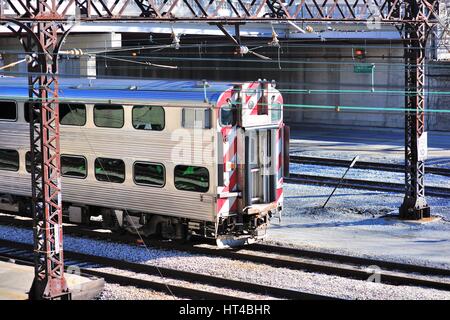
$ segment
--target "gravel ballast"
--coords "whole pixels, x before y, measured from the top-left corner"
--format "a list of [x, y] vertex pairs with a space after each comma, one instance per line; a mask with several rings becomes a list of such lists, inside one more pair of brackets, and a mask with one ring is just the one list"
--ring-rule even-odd
[[276, 220], [271, 224], [266, 242], [335, 253], [369, 257], [406, 263], [417, 264], [450, 269], [450, 199], [444, 199], [432, 197], [427, 198], [432, 214], [436, 219], [430, 222], [403, 221], [398, 219], [399, 207], [403, 200], [403, 194], [339, 188], [330, 200], [325, 208], [321, 208], [334, 187], [320, 186], [285, 184], [284, 193], [284, 209], [281, 224]]
[[160, 292], [129, 286], [123, 286], [109, 283], [105, 283], [104, 289], [102, 293], [97, 298], [97, 300], [177, 300], [178, 298]]
[[[153, 265], [199, 273], [209, 274], [221, 277], [254, 282], [267, 285], [348, 299], [425, 299], [450, 299], [450, 292], [415, 287], [401, 286], [394, 286], [381, 283], [374, 283], [326, 275], [273, 267], [252, 263], [202, 255], [195, 255], [183, 252], [150, 249], [128, 245], [81, 238], [66, 235], [64, 244], [66, 250], [74, 251]], [[24, 229], [6, 226], [0, 226], [0, 238], [28, 243], [32, 242], [32, 231]]]

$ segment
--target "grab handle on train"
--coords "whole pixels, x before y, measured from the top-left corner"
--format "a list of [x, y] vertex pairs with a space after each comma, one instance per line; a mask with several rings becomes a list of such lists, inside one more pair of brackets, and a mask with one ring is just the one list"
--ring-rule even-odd
[[285, 125], [282, 130], [283, 138], [282, 136], [283, 142], [282, 140], [283, 146], [283, 176], [285, 177], [289, 177], [290, 173], [290, 167], [289, 169], [290, 161], [290, 127]]

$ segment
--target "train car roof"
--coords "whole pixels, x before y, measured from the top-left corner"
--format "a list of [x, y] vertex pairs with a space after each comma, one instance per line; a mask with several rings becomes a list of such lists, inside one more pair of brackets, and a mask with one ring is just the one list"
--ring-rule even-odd
[[[119, 103], [141, 103], [158, 102], [170, 104], [176, 103], [205, 104], [205, 92], [206, 92], [207, 103], [214, 104], [223, 92], [232, 87], [233, 83], [219, 82], [208, 82], [205, 90], [203, 81], [181, 80], [150, 80], [128, 79], [98, 79], [76, 78], [67, 78], [61, 77], [59, 80], [59, 93], [60, 101], [75, 101]], [[26, 99], [28, 96], [28, 79], [24, 77], [0, 77], [0, 99]]]

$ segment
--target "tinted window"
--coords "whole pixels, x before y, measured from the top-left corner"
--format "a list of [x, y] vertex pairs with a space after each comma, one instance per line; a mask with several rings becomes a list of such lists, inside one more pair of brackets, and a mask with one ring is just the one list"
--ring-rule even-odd
[[98, 104], [94, 106], [94, 121], [96, 126], [100, 127], [119, 128], [123, 127], [124, 123], [124, 111], [122, 106], [118, 105], [110, 105]]
[[236, 117], [235, 116], [236, 112], [235, 105], [232, 106], [226, 105], [220, 109], [220, 122], [222, 126], [224, 126], [235, 125], [236, 121]]
[[[83, 178], [87, 177], [87, 167], [86, 158], [79, 156], [61, 156], [61, 168], [63, 176], [72, 177]], [[25, 156], [26, 171], [31, 174], [31, 153], [27, 152]]]
[[86, 106], [82, 104], [62, 103], [59, 106], [60, 124], [65, 125], [84, 126], [86, 123]]
[[19, 154], [18, 152], [14, 150], [0, 149], [0, 170], [13, 171], [18, 171], [19, 169]]
[[13, 121], [17, 119], [17, 106], [15, 102], [11, 101], [0, 101], [0, 120], [8, 120]]
[[165, 115], [163, 107], [147, 106], [135, 106], [132, 111], [133, 123], [133, 128], [141, 130], [155, 130], [160, 131], [164, 129], [165, 123]]
[[207, 129], [211, 128], [211, 109], [191, 108], [183, 108], [182, 113], [182, 126], [185, 128], [202, 128]]
[[209, 188], [209, 173], [207, 169], [202, 167], [188, 166], [183, 165], [179, 165], [175, 167], [174, 175], [175, 185], [176, 189], [183, 190], [201, 192], [207, 192]]
[[61, 156], [61, 167], [62, 173], [61, 171], [62, 176], [80, 178], [86, 178], [87, 174], [87, 162], [85, 158], [84, 157], [76, 156]]
[[139, 162], [134, 163], [134, 179], [136, 184], [140, 184], [147, 185], [163, 187], [165, 183], [165, 170], [163, 165], [159, 164]]
[[95, 159], [95, 175], [97, 180], [102, 181], [118, 183], [124, 182], [125, 178], [125, 165], [123, 161], [118, 159], [100, 158]]
[[269, 111], [268, 103], [265, 99], [258, 103], [257, 110], [257, 114], [260, 115], [268, 115], [268, 109]]
[[26, 171], [29, 173], [31, 173], [31, 153], [29, 150], [26, 154], [25, 158], [26, 160]]
[[276, 102], [272, 104], [271, 116], [271, 120], [272, 122], [276, 122], [280, 121], [282, 113], [282, 105], [279, 103]]
[[[65, 125], [70, 125], [81, 126], [85, 125], [86, 121], [86, 109], [85, 105], [81, 104], [63, 103], [59, 103], [60, 124]], [[27, 102], [24, 105], [24, 115], [26, 122], [30, 122], [29, 111], [31, 103]]]

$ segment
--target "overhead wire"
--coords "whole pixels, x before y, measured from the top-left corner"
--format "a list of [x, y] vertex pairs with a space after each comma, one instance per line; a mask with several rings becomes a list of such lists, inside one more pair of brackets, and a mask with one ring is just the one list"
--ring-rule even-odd
[[[340, 53], [340, 51], [332, 51], [329, 49], [343, 49], [352, 47], [357, 48], [363, 47], [367, 49], [403, 49], [400, 43], [394, 45], [374, 45], [363, 43], [356, 43], [342, 45], [326, 44], [323, 43], [319, 44], [304, 44], [306, 43], [296, 44], [280, 39], [280, 45], [287, 49], [294, 48], [326, 48], [332, 53]], [[111, 46], [111, 48], [105, 50], [105, 46], [99, 47], [87, 47], [83, 44], [78, 46], [83, 48], [83, 50], [93, 50], [93, 55], [97, 52], [102, 53], [117, 51], [139, 50], [171, 48], [171, 44], [159, 45], [136, 45], [134, 42], [132, 47], [123, 46], [123, 43], [118, 43], [123, 47], [119, 48]], [[230, 43], [211, 43], [203, 42], [201, 43], [184, 43], [180, 44], [180, 49], [198, 48], [199, 46], [206, 49], [229, 47], [234, 46]], [[1, 49], [0, 53], [9, 54], [30, 54], [36, 52], [28, 52], [23, 50], [11, 49]], [[249, 42], [246, 45], [255, 46], [267, 46], [267, 41], [259, 41], [255, 43]], [[427, 48], [432, 49], [438, 48], [438, 46], [428, 45]], [[187, 54], [194, 54], [197, 52], [184, 52]], [[217, 54], [228, 54], [223, 52], [214, 52]], [[414, 47], [413, 45], [412, 49], [420, 49], [420, 47]], [[71, 44], [71, 47], [78, 47], [72, 44]], [[266, 39], [270, 41], [270, 37]], [[336, 40], [341, 43], [342, 41]], [[177, 53], [180, 54], [185, 54], [183, 53]]]
[[[150, 58], [153, 59], [179, 61], [197, 61], [201, 62], [208, 61], [224, 61], [220, 58], [210, 58], [206, 57], [196, 58], [189, 58], [185, 57], [181, 58], [166, 56], [162, 57], [148, 56], [143, 55], [135, 57], [132, 61], [129, 56], [110, 56], [105, 54], [109, 53], [113, 54], [119, 52], [138, 50], [157, 49], [164, 49], [174, 47], [171, 45], [157, 45], [153, 46], [140, 46], [128, 48], [114, 48], [98, 51], [85, 52], [87, 55], [94, 54], [101, 58], [134, 64], [164, 68], [187, 70], [211, 70], [211, 67], [180, 66], [181, 67], [157, 64], [147, 61], [139, 61]], [[281, 69], [281, 63], [286, 64], [304, 64], [335, 65], [339, 68], [309, 68], [311, 67], [295, 68], [283, 67], [283, 72], [304, 71], [342, 71], [347, 65], [351, 66], [355, 64], [355, 61], [325, 61], [312, 61], [284, 60], [280, 59], [280, 48], [278, 48], [278, 69]], [[324, 94], [350, 94], [368, 92], [363, 90], [335, 90], [287, 89], [284, 93], [294, 93], [313, 94], [317, 93]], [[379, 67], [388, 66], [389, 70], [392, 71], [392, 66], [397, 66], [404, 67], [406, 63], [380, 62], [376, 62], [377, 71], [385, 71]], [[226, 61], [237, 62], [254, 62], [258, 64], [262, 62], [271, 63], [275, 61], [268, 61], [252, 59], [232, 59], [230, 58]], [[386, 90], [372, 90], [371, 93], [405, 94], [415, 94], [404, 90], [403, 92], [394, 92]], [[220, 67], [221, 70], [253, 70], [257, 68], [239, 67]], [[213, 44], [203, 45], [206, 47], [230, 47], [233, 45], [220, 43], [221, 44]], [[281, 43], [288, 43], [291, 47], [297, 41], [301, 41], [305, 39], [296, 39], [292, 40], [280, 40]], [[275, 71], [277, 68], [261, 68], [259, 65], [258, 70], [269, 71]], [[448, 93], [440, 91], [434, 92], [428, 91], [427, 94], [436, 94], [443, 95]], [[183, 48], [201, 46], [204, 44], [195, 44], [193, 45], [183, 45]], [[125, 67], [122, 66], [110, 66], [109, 69], [117, 70]], [[313, 46], [310, 44], [301, 44], [298, 46]], [[396, 49], [391, 46], [383, 46], [385, 48]], [[345, 46], [353, 47], [357, 45], [353, 44]], [[440, 66], [444, 69], [450, 66]], [[129, 41], [136, 41], [136, 39], [130, 39]], [[333, 47], [339, 47], [335, 45], [330, 45]], [[99, 55], [99, 53], [104, 53], [104, 55]], [[322, 43], [320, 47], [324, 47]], [[120, 40], [121, 44], [124, 41]], [[319, 47], [319, 44], [314, 45]], [[366, 48], [370, 47], [365, 45]], [[130, 67], [125, 68], [130, 69]]]
[[[305, 88], [297, 88], [293, 87], [287, 88], [277, 88], [280, 92], [288, 94], [359, 94], [363, 93], [376, 94], [405, 95], [417, 94], [417, 91], [396, 90], [392, 90], [393, 86], [389, 86], [390, 90], [382, 89], [368, 89], [370, 90], [362, 89], [316, 89], [304, 87]], [[135, 80], [135, 87], [145, 92], [199, 92], [204, 90], [201, 88], [181, 89], [175, 87], [169, 90], [165, 89], [153, 88], [152, 89], [146, 88], [139, 84], [138, 79], [134, 78], [123, 78], [122, 80], [130, 81]], [[97, 85], [89, 87], [90, 89], [107, 90], [130, 90], [123, 84], [115, 84], [114, 82], [110, 82], [107, 86]], [[450, 94], [450, 91], [440, 90], [442, 91], [426, 91], [427, 94], [436, 95], [446, 95]], [[308, 84], [317, 86], [329, 85], [333, 84], [328, 82], [324, 83], [314, 83], [302, 82], [303, 86]], [[76, 88], [72, 84], [68, 85], [64, 85], [64, 79], [59, 85], [60, 88], [66, 87], [67, 88]], [[291, 85], [293, 82], [276, 82], [277, 86], [281, 84], [287, 85]], [[363, 85], [360, 83], [354, 84], [350, 83], [346, 83], [343, 85], [358, 85], [361, 87], [368, 86], [370, 85]], [[223, 84], [228, 83], [230, 86], [237, 81], [219, 81]], [[0, 83], [0, 88], [3, 87], [9, 88], [11, 85]], [[174, 81], [189, 81], [185, 79], [171, 79]], [[208, 92], [221, 92], [213, 89], [208, 89]], [[21, 84], [21, 86], [30, 88], [29, 84]], [[117, 78], [105, 78], [102, 80], [113, 80]], [[168, 80], [166, 79], [151, 79], [154, 80]], [[342, 85], [342, 83], [336, 83], [336, 85]], [[12, 79], [17, 79], [14, 77], [9, 77]], [[142, 81], [146, 81], [146, 79], [141, 79]], [[404, 86], [398, 86], [399, 88]], [[244, 89], [243, 93], [246, 93]]]
[[99, 56], [101, 57], [112, 60], [118, 61], [135, 64], [143, 65], [153, 67], [171, 69], [178, 69], [178, 67], [176, 66], [167, 65], [157, 64], [147, 61], [143, 62], [126, 59], [117, 57], [105, 56]]
[[[287, 39], [281, 38], [279, 40], [280, 44], [286, 44], [293, 48], [302, 47], [317, 47], [338, 48], [342, 48], [350, 46], [349, 44], [339, 44], [335, 42], [341, 42], [346, 40], [340, 39], [331, 40], [325, 43], [321, 42], [305, 43], [305, 39]], [[196, 47], [199, 45], [209, 48], [229, 46], [232, 44], [215, 39], [219, 36], [215, 36], [214, 40], [221, 42], [215, 43], [202, 42], [207, 35], [203, 35], [200, 37], [196, 37], [188, 36], [186, 40], [188, 42], [197, 39], [203, 40], [201, 43], [187, 43], [182, 45], [186, 48], [191, 47]], [[392, 43], [401, 44], [401, 39], [395, 40], [391, 40], [374, 39], [374, 41], [378, 41], [389, 42], [389, 44], [378, 44], [368, 43], [365, 41], [362, 43], [356, 39], [351, 39], [357, 43], [350, 44], [356, 46], [360, 46], [362, 45], [368, 48], [373, 48], [384, 49], [392, 48]], [[147, 43], [150, 39], [140, 38], [136, 38], [134, 39], [121, 39], [117, 40], [111, 39], [107, 41], [113, 47], [108, 50], [113, 51], [115, 50], [119, 51], [123, 48], [114, 48], [113, 43], [117, 42], [118, 45], [122, 46], [128, 42], [132, 43], [133, 46], [142, 41]], [[261, 40], [261, 38], [245, 38], [245, 41], [252, 45], [267, 45], [266, 40]], [[167, 44], [141, 45], [139, 43], [135, 49], [137, 50], [142, 47], [159, 49], [162, 47], [171, 46]], [[78, 45], [82, 47], [86, 50], [95, 50], [105, 52], [104, 46], [98, 47], [85, 47], [86, 43], [80, 41]], [[3, 49], [2, 52], [9, 53], [21, 53], [24, 51], [12, 50], [7, 50]], [[73, 40], [69, 43], [75, 47], [78, 42]], [[263, 39], [270, 39], [269, 35]], [[428, 47], [432, 49], [437, 48], [432, 46]], [[164, 41], [171, 38], [163, 38]]]

